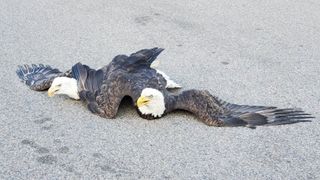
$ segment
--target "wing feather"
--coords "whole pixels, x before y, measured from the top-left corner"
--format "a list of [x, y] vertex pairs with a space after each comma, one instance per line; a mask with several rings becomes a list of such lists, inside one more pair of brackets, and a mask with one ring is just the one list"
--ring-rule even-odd
[[59, 70], [48, 65], [39, 64], [39, 65], [32, 64], [31, 66], [26, 64], [23, 65], [19, 65], [17, 71], [16, 69], [16, 73], [21, 81], [23, 82], [33, 90], [37, 91], [41, 91], [46, 90], [50, 87], [52, 82], [54, 78], [63, 76], [67, 76]]
[[313, 118], [311, 114], [305, 112], [300, 109], [292, 108], [285, 108], [283, 109], [271, 106], [256, 106], [240, 105], [228, 103], [222, 100], [217, 97], [213, 96], [207, 91], [193, 90], [188, 90], [190, 91], [185, 91], [176, 97], [175, 105], [173, 109], [181, 109], [186, 110], [194, 114], [198, 117], [205, 123], [208, 125], [219, 126], [244, 126], [253, 127], [261, 125], [275, 125], [290, 124], [302, 122], [310, 122], [310, 119]]
[[147, 49], [143, 49], [137, 52], [130, 55], [122, 65], [122, 69], [126, 69], [127, 72], [135, 71], [139, 71], [141, 69], [146, 68], [150, 68], [150, 67], [152, 63], [164, 49], [155, 47], [157, 48]]

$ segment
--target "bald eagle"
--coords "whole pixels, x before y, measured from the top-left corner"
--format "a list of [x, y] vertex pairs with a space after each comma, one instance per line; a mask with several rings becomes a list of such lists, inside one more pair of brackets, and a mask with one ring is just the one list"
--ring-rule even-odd
[[[143, 49], [130, 55], [131, 58], [125, 55], [118, 55], [107, 65], [97, 70], [92, 69], [88, 66], [80, 63], [75, 64], [71, 69], [63, 73], [59, 70], [48, 65], [39, 64], [39, 65], [32, 64], [31, 66], [27, 65], [19, 66], [16, 72], [19, 78], [31, 89], [37, 91], [41, 91], [48, 90], [48, 96], [51, 97], [57, 94], [63, 94], [68, 96], [73, 99], [80, 99], [88, 103], [88, 109], [94, 112], [98, 110], [95, 98], [99, 99], [100, 95], [104, 93], [101, 89], [102, 88], [116, 80], [117, 73], [121, 67], [131, 66], [128, 68], [134, 68], [135, 65], [135, 61], [139, 61], [143, 60], [152, 63], [164, 49], [160, 48], [154, 48], [150, 49]], [[165, 78], [162, 85], [169, 89], [181, 88], [182, 87], [163, 72], [154, 68], [151, 64], [143, 64], [144, 62], [139, 64], [139, 66], [148, 66], [154, 71], [159, 78]]]
[[[79, 63], [73, 66], [71, 70], [64, 73], [46, 66], [20, 67], [17, 72], [20, 78], [24, 80], [31, 89], [38, 90], [49, 88], [49, 96], [60, 93], [66, 94], [75, 99], [80, 99], [86, 102], [89, 110], [93, 113], [106, 118], [113, 118], [117, 115], [118, 108], [122, 100], [125, 96], [129, 96], [133, 101], [141, 117], [148, 119], [154, 119], [159, 118], [175, 110], [183, 110], [191, 112], [207, 125], [212, 126], [245, 126], [253, 128], [260, 125], [272, 125], [289, 124], [308, 121], [312, 116], [304, 111], [292, 108], [280, 109], [275, 107], [239, 105], [228, 103], [212, 95], [208, 91], [202, 90], [189, 90], [183, 91], [177, 94], [167, 90], [170, 81], [166, 75], [152, 68], [151, 64], [162, 51], [164, 49], [158, 48], [152, 49], [144, 49], [130, 55], [131, 56], [119, 55], [114, 58], [110, 64], [98, 70], [92, 69], [85, 65]], [[172, 87], [180, 87], [175, 82]]]

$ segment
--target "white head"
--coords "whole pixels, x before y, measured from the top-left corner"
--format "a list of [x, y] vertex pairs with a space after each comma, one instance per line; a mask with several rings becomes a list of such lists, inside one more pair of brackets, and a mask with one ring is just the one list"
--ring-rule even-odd
[[163, 94], [158, 90], [151, 88], [145, 88], [141, 93], [140, 97], [139, 98], [137, 101], [137, 105], [140, 112], [145, 115], [149, 115], [149, 114], [155, 117], [161, 117], [163, 114], [165, 110], [165, 103]]
[[54, 79], [51, 86], [48, 91], [48, 96], [51, 97], [55, 95], [56, 94], [63, 94], [67, 95], [71, 98], [75, 99], [79, 99], [78, 91], [77, 80], [73, 78], [63, 77], [58, 77]]

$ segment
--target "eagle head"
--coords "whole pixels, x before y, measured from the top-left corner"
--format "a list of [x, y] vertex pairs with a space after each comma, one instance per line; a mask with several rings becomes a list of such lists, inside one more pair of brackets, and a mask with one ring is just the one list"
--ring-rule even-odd
[[79, 99], [77, 83], [77, 80], [73, 78], [63, 77], [58, 77], [54, 79], [48, 91], [48, 96], [51, 97], [57, 94], [64, 94], [74, 99]]
[[161, 117], [164, 114], [165, 110], [165, 102], [163, 94], [158, 90], [156, 89], [150, 88], [146, 88], [142, 90], [141, 94], [136, 103], [139, 111], [144, 115], [150, 115], [154, 117], [155, 118]]

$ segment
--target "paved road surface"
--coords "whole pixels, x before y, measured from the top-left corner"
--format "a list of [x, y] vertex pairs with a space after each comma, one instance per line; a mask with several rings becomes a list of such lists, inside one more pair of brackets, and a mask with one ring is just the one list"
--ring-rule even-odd
[[[273, 0], [266, 2], [258, 2], [251, 0], [199, 0], [190, 2], [179, 0], [175, 1], [167, 0], [158, 1], [78, 0], [27, 1], [15, 0], [0, 0], [0, 69], [1, 73], [0, 100], [0, 179], [90, 179], [94, 178], [193, 179], [320, 179], [320, 132], [319, 128], [320, 84], [320, 2], [315, 0], [300, 0], [295, 1]], [[128, 54], [142, 48], [150, 48], [156, 46], [167, 48], [160, 57], [161, 63], [158, 67], [187, 88], [207, 89], [214, 94], [230, 102], [243, 104], [272, 105], [283, 107], [301, 107], [319, 118], [312, 122], [278, 127], [261, 127], [254, 130], [247, 128], [220, 128], [208, 127], [189, 114], [182, 112], [176, 112], [156, 121], [147, 121], [140, 118], [132, 107], [124, 103], [116, 119], [110, 120], [91, 115], [82, 104], [63, 97], [48, 98], [46, 93], [33, 92], [20, 82], [15, 75], [16, 65], [24, 63], [44, 63], [66, 70], [78, 61], [97, 68], [108, 63], [116, 55], [122, 53]]]

